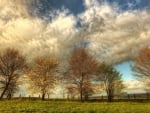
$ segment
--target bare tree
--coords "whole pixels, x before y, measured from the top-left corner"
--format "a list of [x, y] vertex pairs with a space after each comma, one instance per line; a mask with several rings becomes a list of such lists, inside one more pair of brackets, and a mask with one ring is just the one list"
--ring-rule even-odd
[[136, 78], [142, 81], [148, 86], [146, 90], [149, 90], [150, 89], [149, 85], [150, 87], [150, 48], [146, 48], [142, 50], [141, 51], [137, 57], [136, 56], [135, 62], [133, 67], [133, 71], [135, 72], [134, 76], [135, 74], [135, 77], [138, 77]]
[[98, 80], [103, 83], [104, 87], [105, 92], [106, 91], [108, 99], [108, 102], [112, 102], [113, 98], [114, 98], [114, 94], [118, 93], [122, 93], [121, 92], [124, 87], [123, 83], [121, 79], [121, 74], [114, 69], [113, 66], [109, 65], [107, 65], [103, 63], [103, 64], [100, 65], [99, 68], [97, 79]]
[[93, 78], [93, 74], [95, 73], [97, 68], [97, 64], [95, 60], [95, 59], [86, 52], [86, 49], [82, 48], [76, 48], [78, 49], [74, 49], [74, 51], [72, 53], [71, 57], [69, 61], [69, 74], [66, 78], [70, 85], [74, 85], [78, 91], [80, 96], [80, 100], [83, 101], [83, 97], [87, 94], [89, 94], [91, 90], [91, 86]]
[[75, 99], [75, 98], [77, 95], [78, 94], [75, 86], [71, 85], [73, 86], [69, 85], [71, 86], [66, 87], [67, 91], [67, 98], [70, 99]]
[[[12, 80], [10, 83], [10, 85], [7, 91], [6, 90], [6, 95], [8, 99], [11, 99], [12, 97], [16, 92], [19, 88], [20, 87], [18, 87], [20, 82]], [[17, 79], [19, 79], [18, 77]], [[15, 80], [16, 80], [16, 79], [15, 78]]]
[[42, 96], [42, 100], [44, 100], [46, 95], [47, 94], [48, 94], [51, 89], [53, 89], [56, 82], [55, 75], [57, 70], [58, 64], [57, 60], [55, 58], [43, 57], [37, 57], [39, 58], [35, 58], [34, 63], [30, 70], [29, 71], [28, 77], [30, 86], [30, 89], [34, 90], [36, 93], [40, 92]]
[[23, 74], [23, 69], [24, 69], [26, 65], [26, 61], [24, 56], [22, 55], [21, 54], [18, 50], [7, 48], [9, 49], [7, 49], [0, 54], [0, 78], [1, 90], [1, 94], [0, 98], [1, 100], [6, 93], [7, 93], [7, 97], [9, 94], [9, 98], [11, 98], [12, 94], [16, 92], [18, 86], [17, 82], [18, 84], [18, 80], [21, 74], [22, 76]]
[[84, 100], [88, 100], [89, 96], [91, 96], [94, 92], [94, 88], [92, 86], [94, 85], [90, 82], [94, 81], [92, 80], [93, 81], [88, 81], [84, 83], [83, 90], [83, 92]]

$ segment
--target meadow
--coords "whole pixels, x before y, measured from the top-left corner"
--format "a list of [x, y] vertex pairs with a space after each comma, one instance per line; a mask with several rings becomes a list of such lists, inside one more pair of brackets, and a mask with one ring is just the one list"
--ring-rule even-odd
[[111, 103], [103, 102], [83, 102], [85, 103], [78, 102], [60, 101], [45, 101], [35, 100], [37, 101], [29, 100], [10, 100], [12, 101], [2, 100], [4, 101], [0, 101], [0, 113], [150, 113], [150, 102], [115, 102]]

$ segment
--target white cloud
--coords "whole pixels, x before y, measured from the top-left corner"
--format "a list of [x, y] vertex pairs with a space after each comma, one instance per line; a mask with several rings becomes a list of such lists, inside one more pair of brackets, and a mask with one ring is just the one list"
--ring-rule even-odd
[[146, 93], [146, 87], [143, 82], [135, 80], [127, 80], [129, 81], [124, 81], [125, 89], [124, 89], [127, 94], [131, 94], [142, 93]]
[[[44, 55], [48, 53], [53, 53], [61, 59], [66, 59], [69, 54], [71, 50], [75, 45], [79, 45], [83, 40], [89, 43], [88, 48], [100, 61], [104, 61], [114, 64], [122, 62], [126, 60], [130, 60], [134, 59], [140, 50], [145, 47], [150, 45], [150, 11], [146, 10], [139, 10], [119, 12], [117, 5], [114, 7], [105, 2], [100, 4], [97, 0], [85, 0], [86, 11], [79, 15], [77, 18], [73, 15], [68, 13], [68, 11], [61, 12], [57, 11], [57, 15], [53, 16], [52, 21], [45, 21], [40, 18], [31, 16], [28, 9], [32, 9], [29, 4], [32, 4], [30, 0], [24, 1], [26, 0], [14, 0], [13, 2], [9, 0], [0, 0], [0, 14], [1, 12], [0, 19], [0, 48], [13, 47], [19, 48], [21, 50], [30, 58], [43, 54]], [[77, 20], [79, 18], [80, 18], [82, 25], [86, 25], [85, 30], [76, 28]]]
[[114, 64], [122, 62], [127, 60], [131, 60], [134, 59], [140, 50], [145, 47], [150, 46], [150, 17], [150, 12], [147, 10], [139, 10], [129, 11], [119, 12], [117, 8], [114, 8], [114, 7], [107, 4], [99, 4], [95, 5], [88, 5], [87, 9], [84, 13], [79, 16], [83, 20], [82, 23], [87, 25], [89, 26], [86, 31], [86, 33], [84, 30], [83, 34], [88, 34], [84, 36], [88, 39], [89, 43], [90, 41], [89, 48], [100, 61], [105, 61], [105, 62]]
[[54, 54], [60, 58], [60, 57], [64, 57], [68, 55], [69, 50], [71, 50], [71, 49], [74, 44], [76, 39], [74, 37], [75, 33], [78, 31], [75, 27], [76, 23], [76, 20], [74, 16], [70, 14], [68, 16], [67, 11], [61, 12], [53, 16], [52, 20], [48, 22], [48, 21], [43, 20], [40, 18], [31, 16], [28, 12], [27, 5], [28, 4], [30, 4], [30, 1], [20, 0], [16, 0], [13, 2], [9, 0], [5, 0], [7, 1], [0, 1], [3, 4], [0, 4], [0, 9], [1, 7], [0, 13], [2, 13], [2, 15], [0, 15], [0, 49], [3, 49], [7, 47], [14, 47], [21, 50], [28, 58], [30, 60], [36, 56], [39, 55]]

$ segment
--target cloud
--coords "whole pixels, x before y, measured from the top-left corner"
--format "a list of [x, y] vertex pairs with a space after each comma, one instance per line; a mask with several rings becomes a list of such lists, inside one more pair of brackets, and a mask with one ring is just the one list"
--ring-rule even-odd
[[[52, 19], [45, 19], [39, 18], [36, 14], [37, 6], [36, 8], [35, 1], [27, 0], [12, 0], [14, 1], [6, 0], [0, 0], [0, 36], [0, 49], [3, 49], [7, 47], [14, 47], [20, 49], [28, 58], [30, 60], [38, 55], [42, 55], [53, 54], [63, 61], [67, 60], [69, 55], [71, 51], [74, 47], [86, 44], [88, 49], [90, 53], [95, 55], [96, 58], [100, 61], [104, 61], [111, 64], [115, 64], [129, 60], [133, 60], [142, 48], [146, 47], [150, 45], [150, 11], [145, 9], [141, 10], [120, 11], [116, 4], [111, 5], [106, 2], [99, 2], [96, 0], [85, 0], [85, 4], [86, 10], [81, 14], [75, 16], [66, 10], [62, 11], [55, 11], [56, 14], [50, 13]], [[78, 23], [80, 19], [81, 26], [79, 28]], [[31, 8], [33, 12], [31, 13]]]
[[124, 81], [125, 88], [124, 91], [128, 94], [142, 93], [145, 93], [146, 91], [146, 87], [143, 82], [135, 80], [127, 80], [129, 81]]
[[27, 5], [28, 2], [29, 4], [29, 0], [25, 1], [27, 0], [0, 0], [0, 15], [1, 13], [0, 18], [4, 20], [2, 21], [8, 21], [8, 20], [16, 18], [20, 16], [24, 17], [28, 16]]
[[[0, 49], [6, 49], [4, 48], [11, 47], [16, 48], [22, 51], [27, 57], [30, 62], [35, 56], [42, 55], [53, 54], [60, 59], [65, 59], [62, 57], [68, 56], [68, 53], [74, 45], [78, 39], [79, 38], [74, 38], [75, 35], [78, 31], [76, 27], [76, 19], [72, 14], [68, 14], [68, 13], [67, 9], [61, 12], [57, 11], [57, 14], [52, 14], [52, 19], [48, 21], [45, 20], [38, 17], [39, 16], [34, 16], [29, 13], [29, 9], [33, 9], [32, 8], [29, 4], [34, 1], [16, 0], [12, 1], [8, 0], [3, 1], [1, 0], [0, 9], [0, 13], [3, 15], [0, 15]], [[31, 8], [28, 7], [30, 6]]]
[[147, 9], [143, 10], [123, 11], [120, 12], [119, 9], [106, 3], [102, 4], [92, 5], [98, 2], [95, 0], [92, 1], [96, 1], [94, 3], [89, 1], [90, 0], [85, 0], [85, 2], [87, 6], [87, 10], [83, 13], [80, 16], [80, 17], [82, 21], [83, 19], [82, 24], [88, 26], [86, 30], [86, 31], [83, 32], [83, 34], [88, 34], [86, 35], [85, 36], [89, 42], [89, 46], [88, 47], [91, 51], [100, 61], [104, 61], [111, 64], [115, 64], [126, 61], [134, 59], [142, 48], [144, 48], [148, 46], [150, 46], [150, 11], [146, 10]]

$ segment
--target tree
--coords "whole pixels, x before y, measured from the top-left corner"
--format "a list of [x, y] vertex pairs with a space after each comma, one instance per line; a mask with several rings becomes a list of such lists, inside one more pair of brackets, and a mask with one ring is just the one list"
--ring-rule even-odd
[[32, 67], [30, 68], [32, 69], [29, 69], [28, 77], [30, 85], [30, 89], [31, 89], [37, 92], [41, 93], [42, 97], [42, 100], [44, 100], [47, 93], [49, 93], [50, 90], [53, 89], [56, 82], [55, 75], [57, 70], [58, 64], [57, 60], [55, 58], [43, 57], [39, 57], [34, 59], [34, 63]]
[[97, 79], [98, 80], [103, 83], [104, 87], [104, 91], [105, 90], [107, 94], [108, 102], [112, 102], [113, 99], [115, 94], [117, 94], [121, 93], [121, 92], [124, 87], [123, 83], [121, 79], [121, 74], [114, 69], [113, 66], [109, 65], [107, 65], [103, 63], [103, 64], [100, 65], [99, 68]]
[[78, 91], [80, 96], [80, 100], [83, 101], [83, 97], [88, 96], [86, 95], [91, 93], [91, 86], [93, 78], [93, 75], [96, 71], [97, 67], [97, 63], [93, 57], [89, 55], [86, 51], [86, 49], [82, 48], [76, 48], [78, 49], [74, 49], [70, 58], [69, 63], [69, 73], [67, 77], [66, 76], [68, 83], [69, 81], [69, 85], [71, 85], [75, 86]]
[[91, 96], [94, 92], [94, 88], [92, 86], [94, 85], [90, 82], [94, 81], [92, 80], [90, 81], [85, 82], [84, 87], [83, 85], [83, 90], [84, 100], [88, 100], [89, 96]]
[[148, 87], [147, 91], [149, 89], [150, 83], [150, 48], [144, 48], [144, 49], [140, 51], [139, 55], [135, 58], [134, 66], [133, 67], [133, 71], [136, 73], [134, 74], [135, 76], [136, 77], [144, 82]]
[[17, 89], [18, 85], [18, 80], [20, 77], [20, 75], [23, 75], [23, 70], [26, 66], [26, 61], [24, 56], [17, 50], [8, 48], [9, 49], [7, 49], [0, 54], [0, 78], [1, 90], [1, 94], [0, 99], [2, 99], [4, 95], [7, 95], [7, 97], [11, 98], [14, 93], [15, 93], [18, 88]]
[[[12, 99], [11, 98], [16, 92], [19, 88], [18, 86], [19, 84], [18, 80], [17, 82], [16, 79], [14, 81], [13, 79], [10, 83], [10, 85], [7, 91], [6, 90], [6, 95], [8, 99]], [[18, 77], [17, 79], [19, 79]]]
[[67, 99], [73, 99], [77, 96], [77, 92], [76, 87], [69, 85], [71, 86], [66, 87], [67, 93], [66, 91], [67, 95]]

